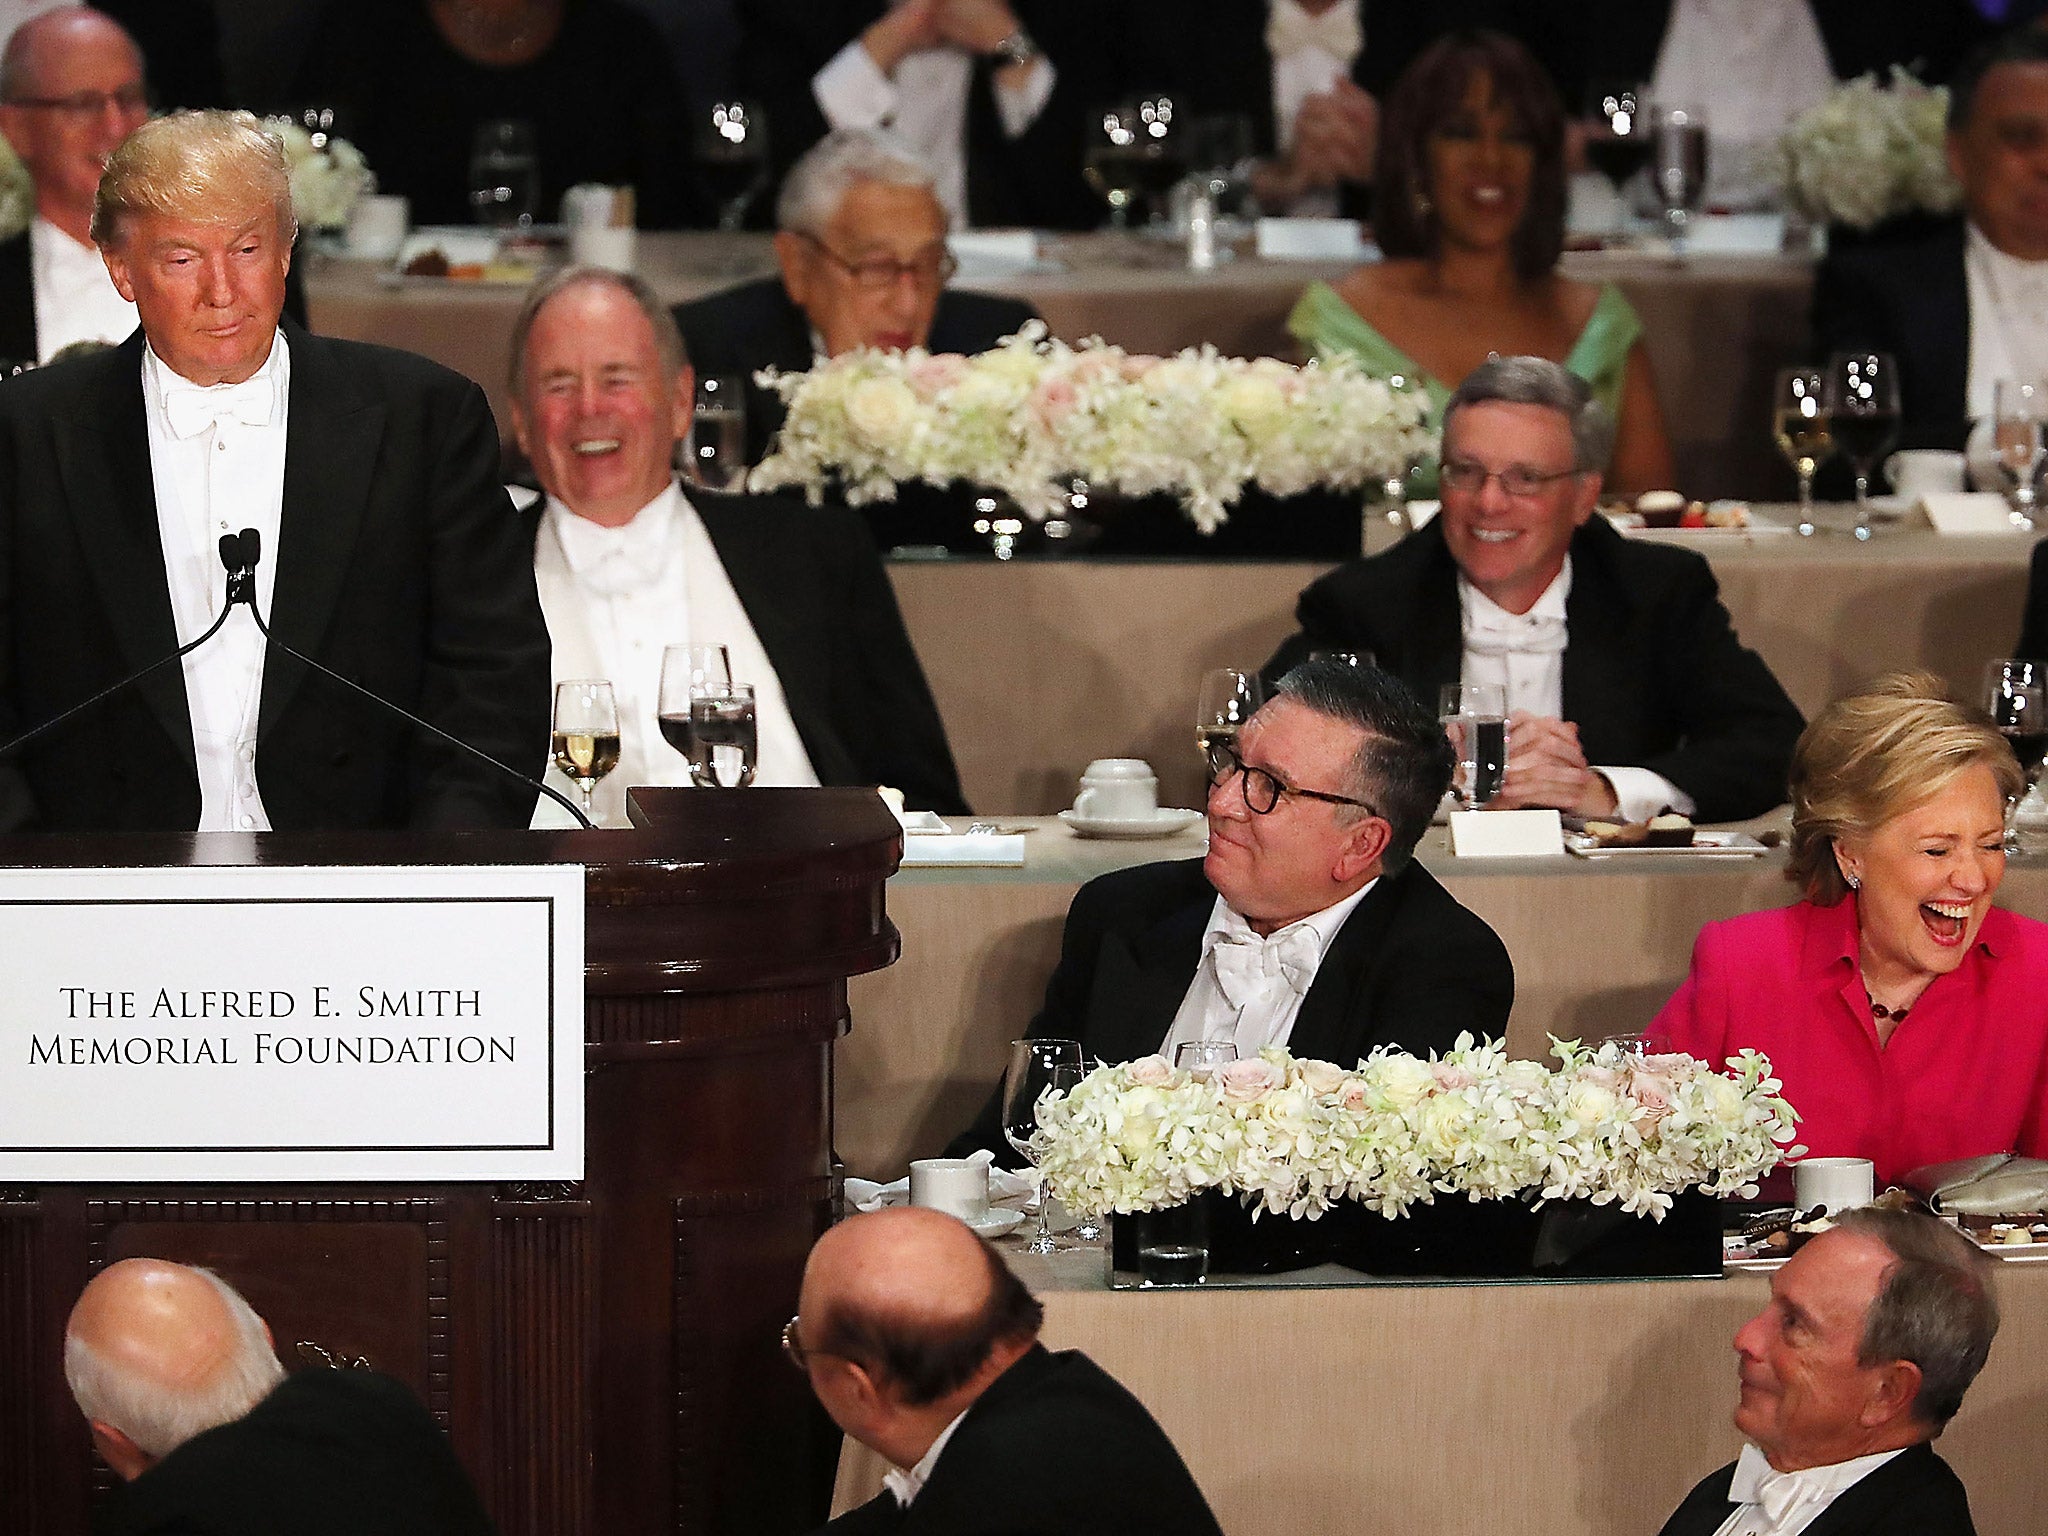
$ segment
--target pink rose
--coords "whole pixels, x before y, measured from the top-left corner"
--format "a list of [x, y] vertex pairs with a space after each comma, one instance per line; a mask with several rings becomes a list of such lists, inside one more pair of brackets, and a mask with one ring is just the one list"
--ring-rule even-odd
[[1262, 1059], [1255, 1059], [1228, 1062], [1216, 1071], [1215, 1078], [1225, 1098], [1237, 1102], [1248, 1102], [1258, 1099], [1281, 1084], [1280, 1070]]
[[1672, 1078], [1658, 1071], [1638, 1071], [1632, 1075], [1628, 1087], [1629, 1092], [1643, 1107], [1661, 1112], [1669, 1108], [1676, 1091], [1676, 1085]]
[[1041, 381], [1032, 392], [1031, 405], [1041, 424], [1051, 430], [1074, 409], [1077, 393], [1072, 381], [1053, 375]]
[[1646, 1053], [1640, 1059], [1641, 1067], [1647, 1071], [1670, 1077], [1689, 1075], [1699, 1064], [1696, 1059], [1684, 1052]]
[[1173, 1074], [1173, 1068], [1162, 1056], [1155, 1054], [1133, 1060], [1126, 1068], [1129, 1079], [1135, 1086], [1150, 1087], [1162, 1087], [1169, 1083]]
[[1590, 1065], [1581, 1068], [1577, 1075], [1579, 1080], [1597, 1085], [1606, 1089], [1617, 1089], [1620, 1085], [1620, 1074], [1614, 1069]]
[[958, 353], [945, 353], [910, 360], [906, 370], [908, 379], [913, 388], [923, 399], [930, 400], [943, 391], [953, 388], [963, 380], [967, 371], [966, 359]]
[[1364, 1083], [1353, 1080], [1346, 1083], [1339, 1097], [1341, 1107], [1349, 1111], [1363, 1111], [1367, 1106], [1367, 1092]]
[[1431, 1063], [1431, 1071], [1438, 1087], [1447, 1092], [1459, 1090], [1473, 1086], [1478, 1080], [1476, 1074], [1466, 1067], [1446, 1062]]

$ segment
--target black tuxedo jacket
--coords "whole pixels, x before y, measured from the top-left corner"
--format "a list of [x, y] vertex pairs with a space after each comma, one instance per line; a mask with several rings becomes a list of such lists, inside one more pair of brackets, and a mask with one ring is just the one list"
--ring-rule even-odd
[[924, 1487], [906, 1510], [886, 1491], [821, 1528], [832, 1536], [1020, 1536], [1126, 1536], [1142, 1531], [1174, 1536], [1220, 1536], [1220, 1530], [1200, 1490], [1168, 1437], [1135, 1397], [1079, 1351], [1052, 1352], [1035, 1344], [976, 1399], [941, 1452]]
[[[1959, 1478], [1926, 1442], [1907, 1449], [1844, 1491], [1806, 1529], [1806, 1536], [1974, 1536], [1966, 1492]], [[1697, 1484], [1662, 1528], [1659, 1536], [1711, 1536], [1737, 1507], [1727, 1497], [1736, 1465], [1732, 1461]]]
[[291, 1375], [245, 1417], [199, 1434], [132, 1482], [118, 1485], [95, 1516], [95, 1536], [352, 1536], [489, 1536], [494, 1529], [440, 1428], [404, 1384], [373, 1372], [313, 1369]]
[[1966, 232], [1961, 217], [1911, 229], [1900, 236], [1875, 238], [1833, 248], [1816, 275], [1813, 303], [1814, 356], [1822, 363], [1835, 351], [1870, 350], [1891, 353], [1898, 364], [1901, 399], [1900, 446], [1963, 449], [1968, 434], [1967, 377], [1971, 326], [1965, 268]]
[[[1376, 1047], [1389, 1044], [1418, 1055], [1450, 1050], [1462, 1030], [1479, 1037], [1504, 1035], [1513, 997], [1513, 967], [1504, 945], [1488, 924], [1457, 902], [1427, 870], [1413, 861], [1379, 880], [1341, 927], [1301, 1004], [1288, 1044], [1293, 1055], [1351, 1066]], [[1061, 956], [1029, 1036], [1080, 1040], [1087, 1060], [1122, 1063], [1159, 1051], [1203, 957], [1201, 941], [1217, 896], [1198, 860], [1141, 865], [1097, 877], [1077, 892], [1066, 921]], [[957, 1156], [985, 1146], [1007, 1165], [1017, 1160], [1001, 1133], [1000, 1088], [974, 1123], [948, 1150]]]
[[[1575, 722], [1589, 763], [1650, 768], [1693, 796], [1702, 821], [1726, 821], [1761, 814], [1785, 800], [1787, 767], [1804, 719], [1761, 659], [1738, 642], [1708, 563], [1694, 552], [1624, 537], [1597, 514], [1574, 536], [1562, 689], [1564, 717]], [[1368, 650], [1432, 709], [1444, 684], [1458, 681], [1463, 650], [1457, 569], [1436, 521], [1386, 552], [1348, 563], [1305, 588], [1296, 607], [1300, 630], [1270, 660], [1267, 671], [1278, 674], [1316, 650]]]
[[[288, 323], [291, 375], [282, 511], [269, 623], [280, 639], [522, 773], [536, 775], [545, 761], [549, 712], [549, 645], [526, 541], [498, 477], [498, 435], [483, 393], [473, 382], [409, 353], [308, 335]], [[21, 375], [0, 386], [0, 741], [46, 720], [174, 649], [177, 643], [156, 511], [141, 376], [142, 332], [116, 349]], [[441, 743], [273, 649], [264, 665], [255, 776], [274, 828], [522, 827], [531, 819], [536, 791]], [[197, 825], [200, 798], [183, 673], [173, 664], [67, 722], [0, 767], [0, 828], [183, 830]]]
[[2012, 656], [2026, 658], [2048, 658], [2048, 542], [2037, 542], [2030, 560], [2030, 570], [2022, 621], [2021, 635]]

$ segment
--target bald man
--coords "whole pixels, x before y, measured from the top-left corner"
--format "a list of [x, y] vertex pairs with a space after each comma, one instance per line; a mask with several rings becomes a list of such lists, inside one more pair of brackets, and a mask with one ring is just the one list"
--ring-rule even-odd
[[985, 1536], [1028, 1529], [1040, 1536], [1120, 1536], [1140, 1529], [1186, 1536], [1221, 1536], [1218, 1525], [1177, 1451], [1141, 1403], [1079, 1352], [1049, 1352], [1037, 1342], [1042, 1308], [993, 1250], [955, 1218], [926, 1210], [898, 1208], [852, 1217], [819, 1239], [806, 1266], [798, 1314], [784, 1329], [784, 1345], [828, 1413], [845, 1432], [893, 1463], [882, 1494], [823, 1528], [840, 1536], [890, 1532]]
[[276, 1356], [268, 1327], [239, 1294], [210, 1271], [139, 1257], [108, 1266], [82, 1292], [66, 1327], [65, 1369], [74, 1396], [90, 1425], [94, 1446], [123, 1482], [95, 1519], [96, 1536], [269, 1536], [289, 1530], [295, 1536], [479, 1536], [493, 1529], [439, 1428], [403, 1384], [372, 1372], [312, 1370], [287, 1378]]

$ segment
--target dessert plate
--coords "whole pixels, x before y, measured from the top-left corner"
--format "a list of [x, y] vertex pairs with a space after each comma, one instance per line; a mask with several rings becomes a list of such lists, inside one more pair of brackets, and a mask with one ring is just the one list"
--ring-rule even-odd
[[1058, 819], [1079, 837], [1131, 839], [1153, 838], [1173, 835], [1201, 821], [1205, 814], [1199, 810], [1158, 807], [1147, 817], [1125, 818], [1104, 818], [1082, 817], [1071, 809], [1058, 811]]

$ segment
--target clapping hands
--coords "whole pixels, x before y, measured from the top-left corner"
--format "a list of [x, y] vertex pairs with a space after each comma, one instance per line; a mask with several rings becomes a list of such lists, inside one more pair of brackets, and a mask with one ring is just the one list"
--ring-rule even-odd
[[1585, 817], [1605, 816], [1616, 812], [1618, 802], [1608, 781], [1589, 766], [1580, 743], [1576, 724], [1519, 710], [1508, 718], [1508, 765], [1501, 793], [1488, 804], [1495, 808], [1551, 808]]

